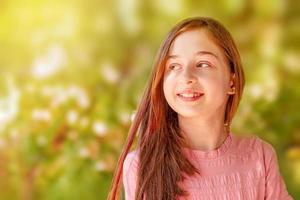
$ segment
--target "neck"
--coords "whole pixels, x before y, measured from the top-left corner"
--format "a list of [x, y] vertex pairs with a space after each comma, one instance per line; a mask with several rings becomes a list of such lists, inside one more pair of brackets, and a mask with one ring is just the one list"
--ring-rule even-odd
[[193, 149], [205, 151], [210, 151], [216, 149], [221, 146], [227, 137], [229, 133], [226, 126], [224, 126], [224, 119], [221, 118], [219, 119], [214, 118], [212, 119], [186, 118], [178, 115], [179, 125], [180, 128], [184, 137], [186, 138], [187, 146]]

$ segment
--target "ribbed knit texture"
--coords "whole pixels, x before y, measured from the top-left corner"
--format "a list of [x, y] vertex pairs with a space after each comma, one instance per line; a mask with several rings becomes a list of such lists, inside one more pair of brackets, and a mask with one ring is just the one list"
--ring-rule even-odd
[[[230, 133], [221, 146], [214, 150], [208, 152], [186, 148], [183, 148], [184, 153], [189, 159], [200, 171], [201, 175], [197, 175], [192, 177], [188, 177], [184, 182], [180, 183], [181, 187], [190, 193], [188, 197], [179, 197], [178, 200], [188, 199], [189, 200], [294, 200], [288, 193], [284, 180], [281, 175], [278, 163], [277, 155], [272, 145], [257, 136], [240, 136]], [[126, 157], [123, 168], [123, 182], [126, 200], [134, 200], [136, 184], [136, 175], [138, 163], [137, 151], [132, 151]]]

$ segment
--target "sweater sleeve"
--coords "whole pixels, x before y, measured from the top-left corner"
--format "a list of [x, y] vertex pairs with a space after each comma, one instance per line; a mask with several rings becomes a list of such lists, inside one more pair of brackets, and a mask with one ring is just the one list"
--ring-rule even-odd
[[125, 200], [134, 200], [135, 198], [136, 183], [137, 177], [137, 159], [135, 151], [128, 153], [125, 159], [123, 166], [123, 183], [125, 194]]
[[277, 199], [284, 200], [293, 200], [293, 199], [289, 194], [286, 187], [285, 183], [280, 173], [276, 151], [272, 145], [265, 141], [263, 141], [263, 147], [265, 163], [266, 175], [266, 183], [265, 200], [273, 200]]

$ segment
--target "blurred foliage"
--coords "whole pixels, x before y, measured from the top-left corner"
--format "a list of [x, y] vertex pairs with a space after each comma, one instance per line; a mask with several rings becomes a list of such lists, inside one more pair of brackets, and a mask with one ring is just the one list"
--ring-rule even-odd
[[233, 131], [242, 134], [256, 134], [273, 144], [277, 151], [281, 169], [289, 191], [295, 199], [300, 199], [300, 116], [299, 112], [300, 82], [300, 18], [299, 13], [300, 3], [296, 1], [272, 0], [259, 1], [251, 0], [207, 1], [175, 0], [170, 2], [161, 0], [147, 1], [130, 0], [102, 1], [39, 0], [17, 1], [1, 0], [0, 6], [0, 199], [44, 199], [48, 200], [71, 199], [105, 199], [111, 182], [112, 174], [129, 129], [132, 114], [135, 110], [144, 88], [160, 43], [174, 24], [183, 18], [200, 15], [213, 17], [220, 21], [229, 29], [236, 41], [243, 59], [246, 76], [246, 86], [242, 101], [233, 123]]

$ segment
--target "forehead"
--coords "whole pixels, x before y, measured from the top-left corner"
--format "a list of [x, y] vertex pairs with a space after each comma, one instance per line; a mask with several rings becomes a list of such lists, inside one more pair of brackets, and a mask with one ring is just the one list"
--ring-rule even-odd
[[170, 48], [168, 57], [169, 56], [175, 55], [180, 57], [191, 56], [200, 51], [209, 52], [210, 52], [220, 58], [223, 57], [222, 53], [220, 49], [215, 43], [212, 39], [212, 38], [206, 30], [200, 29], [194, 29], [196, 30], [192, 30], [182, 33], [175, 38]]

